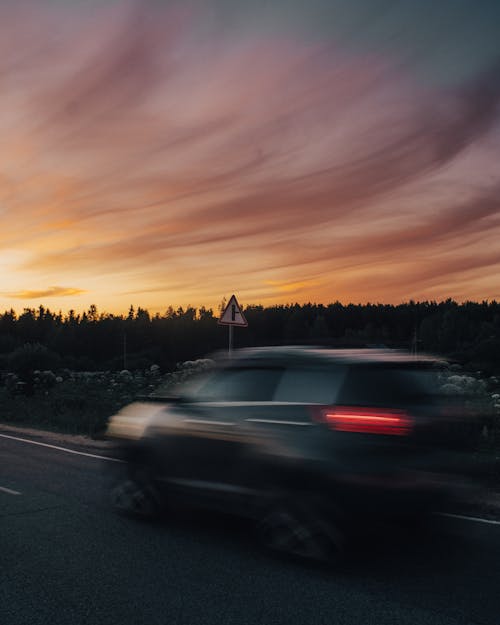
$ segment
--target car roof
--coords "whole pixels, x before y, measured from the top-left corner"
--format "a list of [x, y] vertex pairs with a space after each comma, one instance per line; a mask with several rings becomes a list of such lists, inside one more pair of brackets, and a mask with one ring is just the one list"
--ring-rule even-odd
[[281, 346], [277, 347], [244, 348], [232, 351], [230, 360], [227, 354], [219, 354], [218, 361], [223, 360], [237, 366], [252, 362], [281, 363], [285, 361], [290, 364], [297, 363], [313, 363], [364, 364], [390, 363], [429, 366], [443, 361], [433, 356], [424, 354], [417, 356], [406, 351], [400, 350], [374, 348], [356, 349], [337, 349], [314, 347]]

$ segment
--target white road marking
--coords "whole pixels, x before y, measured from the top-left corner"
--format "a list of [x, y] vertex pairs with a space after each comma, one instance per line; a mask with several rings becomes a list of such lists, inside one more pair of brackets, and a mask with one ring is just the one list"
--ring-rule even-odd
[[4, 434], [0, 434], [0, 437], [17, 441], [34, 445], [36, 445], [72, 454], [77, 455], [113, 462], [123, 463], [126, 461], [116, 458], [83, 452], [63, 447], [40, 442], [27, 439]]
[[0, 485], [0, 491], [11, 495], [21, 495], [21, 493], [17, 491], [5, 487], [1, 487]]
[[454, 518], [462, 520], [481, 523], [495, 525], [500, 525], [500, 521], [495, 520], [469, 516], [449, 513], [439, 513], [440, 516], [446, 516], [444, 517]]

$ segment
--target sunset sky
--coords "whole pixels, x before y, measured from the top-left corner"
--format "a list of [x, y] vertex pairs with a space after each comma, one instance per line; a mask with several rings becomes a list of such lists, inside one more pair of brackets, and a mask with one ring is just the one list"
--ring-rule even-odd
[[397, 303], [411, 299], [500, 299], [500, 2], [496, 0], [355, 0], [166, 2], [35, 1], [0, 3], [0, 209], [2, 216], [0, 310], [45, 305], [54, 310], [87, 309], [91, 303], [108, 312], [126, 312], [131, 303], [159, 313], [171, 305], [215, 306], [234, 292], [242, 304], [369, 302]]

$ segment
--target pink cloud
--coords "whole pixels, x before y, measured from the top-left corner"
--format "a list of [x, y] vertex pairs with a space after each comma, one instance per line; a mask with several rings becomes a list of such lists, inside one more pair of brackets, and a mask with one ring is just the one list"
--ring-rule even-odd
[[[447, 192], [447, 203], [435, 214], [426, 181], [437, 172], [452, 171], [472, 146], [480, 146], [496, 127], [500, 101], [500, 71], [496, 67], [477, 81], [454, 90], [431, 89], [393, 68], [385, 58], [347, 53], [333, 42], [311, 45], [295, 37], [272, 39], [256, 33], [217, 33], [199, 28], [203, 15], [140, 3], [88, 9], [37, 4], [1, 7], [0, 14], [0, 68], [8, 95], [0, 105], [0, 131], [5, 139], [0, 154], [4, 175], [0, 183], [4, 244], [24, 246], [32, 255], [22, 269], [57, 276], [60, 271], [86, 276], [130, 272], [132, 282], [139, 272], [149, 293], [162, 288], [161, 276], [168, 270], [191, 279], [193, 270], [213, 291], [221, 287], [226, 269], [242, 275], [247, 288], [268, 298], [268, 286], [284, 284], [307, 284], [309, 289], [336, 279], [341, 267], [371, 266], [406, 252], [417, 258], [427, 247], [435, 257], [455, 249], [453, 267], [467, 261], [457, 243], [497, 228], [499, 174], [485, 184], [471, 166], [470, 199]], [[423, 197], [417, 226], [401, 226], [401, 209], [410, 185]], [[397, 270], [393, 286], [380, 282], [380, 298], [389, 287], [394, 294], [414, 273], [431, 282], [432, 275]], [[384, 206], [385, 229], [373, 231]], [[335, 247], [319, 240], [330, 230]], [[498, 292], [498, 282], [492, 277], [491, 292]], [[188, 295], [177, 285], [179, 300]], [[20, 234], [19, 214], [26, 225]]]

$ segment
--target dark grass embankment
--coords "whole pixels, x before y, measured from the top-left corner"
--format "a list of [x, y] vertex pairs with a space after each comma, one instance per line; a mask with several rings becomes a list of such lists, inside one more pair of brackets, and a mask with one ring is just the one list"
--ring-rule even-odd
[[204, 371], [212, 365], [212, 361], [205, 359], [180, 363], [174, 372], [161, 374], [159, 367], [153, 365], [149, 369], [132, 372], [125, 370], [118, 372], [76, 372], [62, 371], [60, 376], [48, 371], [35, 371], [29, 385], [12, 374], [7, 374], [4, 379], [4, 385], [0, 387], [0, 423], [21, 427], [35, 428], [68, 434], [77, 434], [99, 439], [105, 432], [109, 418], [125, 406], [138, 398], [156, 393], [163, 394], [191, 376]]
[[51, 387], [35, 386], [28, 394], [13, 391], [5, 386], [0, 388], [0, 422], [20, 427], [30, 427], [71, 434], [81, 434], [93, 438], [98, 438], [104, 434], [109, 417], [140, 395], [151, 393], [161, 383], [162, 378], [154, 372], [136, 374], [103, 372], [103, 373], [82, 374], [57, 381]]

